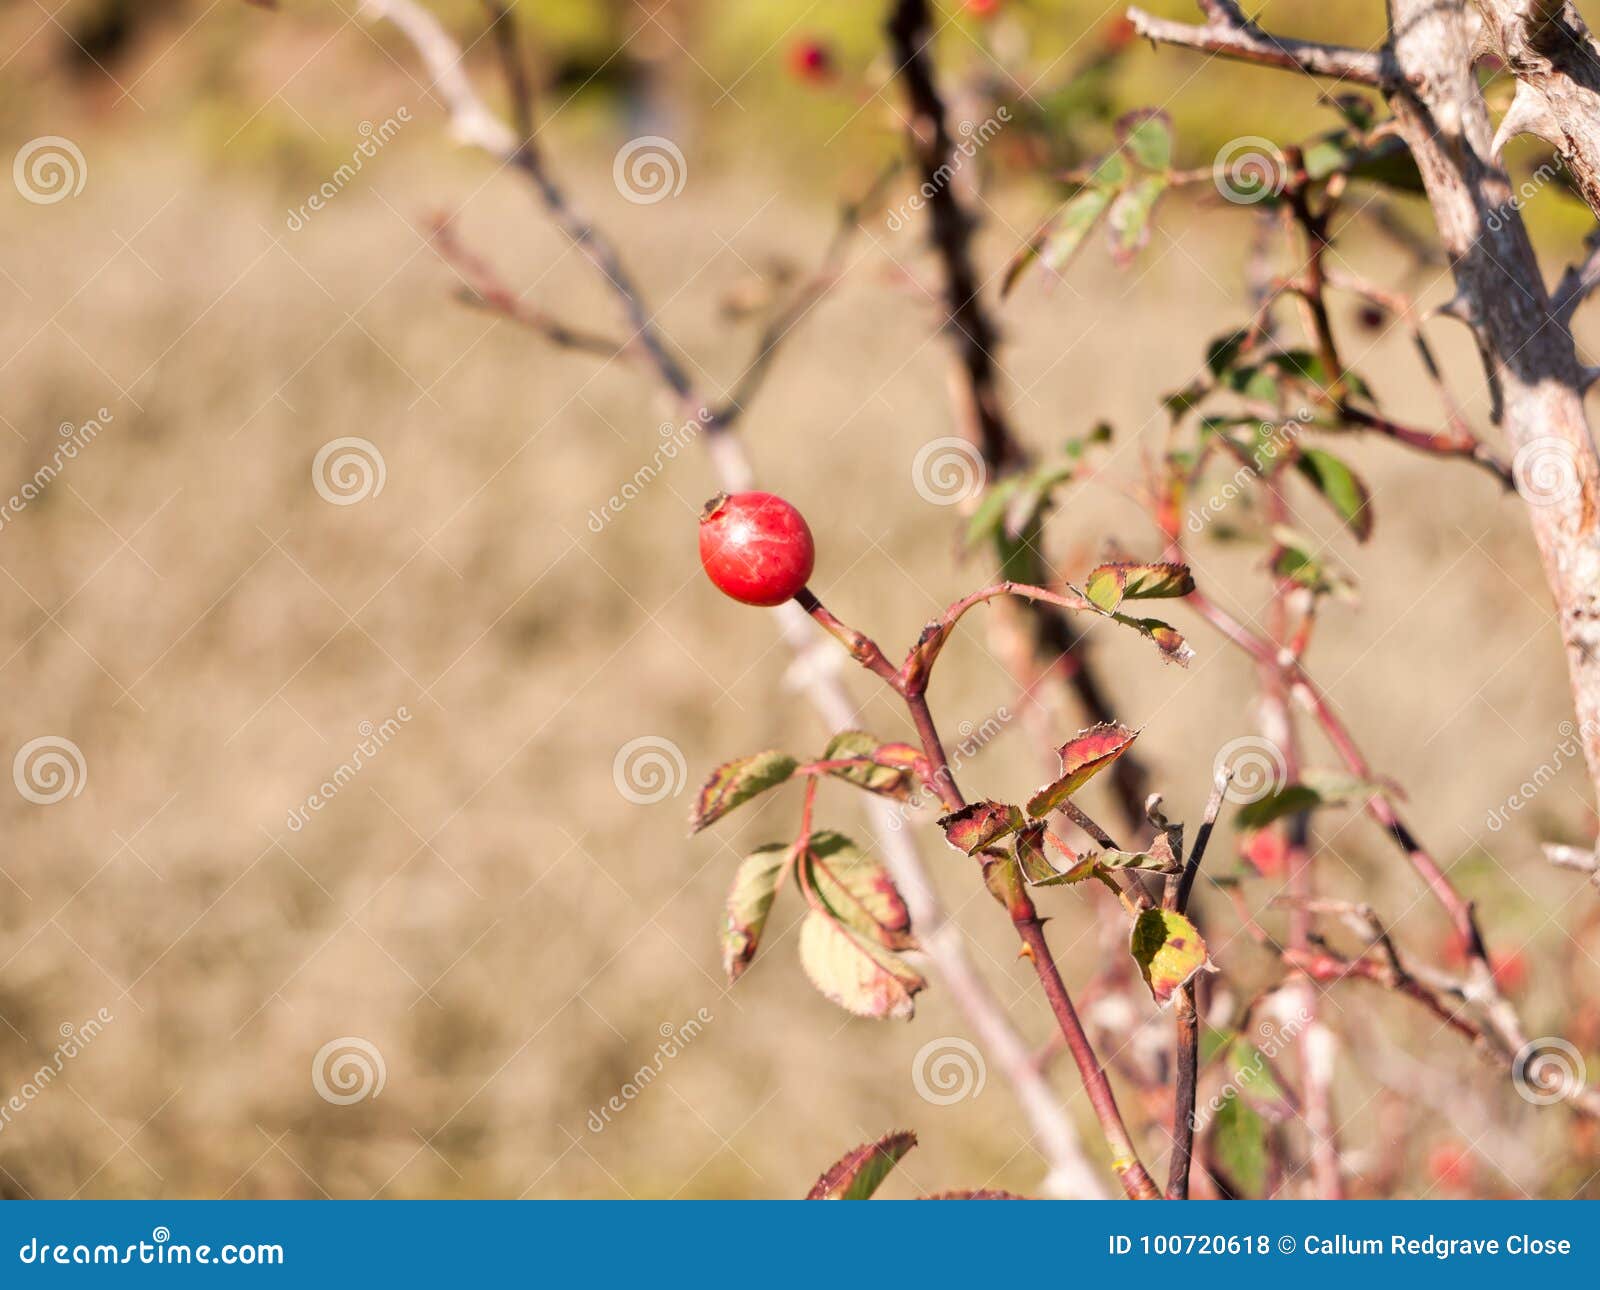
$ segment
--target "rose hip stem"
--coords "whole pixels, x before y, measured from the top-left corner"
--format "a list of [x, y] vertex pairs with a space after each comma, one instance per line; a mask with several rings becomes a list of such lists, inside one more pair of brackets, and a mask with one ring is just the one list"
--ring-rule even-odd
[[[1161, 1199], [1161, 1192], [1142, 1163], [1117, 1104], [1110, 1082], [1078, 1015], [1044, 935], [1043, 922], [1025, 888], [1016, 889], [1007, 908], [1026, 955], [1031, 960], [1080, 1075], [1112, 1156], [1112, 1166], [1130, 1199]], [[928, 783], [948, 811], [960, 810], [965, 804], [924, 696], [932, 662], [954, 622], [972, 605], [1010, 590], [1025, 595], [1040, 588], [1013, 588], [1008, 584], [957, 603], [924, 637], [902, 668], [896, 669], [874, 640], [837, 619], [807, 586], [800, 590], [794, 599], [863, 666], [881, 678], [904, 699], [929, 766]]]

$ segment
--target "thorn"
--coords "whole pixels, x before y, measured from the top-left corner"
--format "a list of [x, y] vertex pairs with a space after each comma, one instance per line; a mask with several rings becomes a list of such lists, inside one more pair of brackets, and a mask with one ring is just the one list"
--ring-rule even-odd
[[1026, 958], [1033, 962], [1034, 958], [1031, 946], [1027, 943], [1023, 943], [1018, 954], [1018, 959]]
[[1518, 81], [1511, 105], [1502, 119], [1491, 144], [1491, 159], [1496, 165], [1500, 164], [1503, 147], [1510, 139], [1523, 134], [1533, 134], [1553, 144], [1560, 142], [1560, 131], [1550, 112], [1542, 94], [1527, 83]]
[[1474, 330], [1478, 329], [1481, 320], [1473, 303], [1464, 291], [1459, 291], [1443, 305], [1437, 307], [1429, 312], [1429, 317], [1441, 316], [1453, 319]]

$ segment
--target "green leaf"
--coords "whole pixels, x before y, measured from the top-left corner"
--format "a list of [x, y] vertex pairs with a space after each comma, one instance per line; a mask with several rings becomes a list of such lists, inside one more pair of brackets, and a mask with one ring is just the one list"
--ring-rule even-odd
[[1213, 378], [1219, 378], [1234, 367], [1250, 335], [1248, 329], [1241, 329], [1226, 334], [1213, 340], [1207, 347], [1205, 358], [1206, 365]]
[[1307, 769], [1300, 782], [1289, 784], [1264, 798], [1241, 807], [1237, 817], [1238, 826], [1245, 829], [1260, 829], [1281, 818], [1321, 807], [1341, 807], [1364, 803], [1378, 788], [1376, 784], [1339, 772], [1318, 772]]
[[1368, 489], [1343, 461], [1324, 450], [1312, 448], [1302, 448], [1295, 467], [1324, 497], [1352, 530], [1359, 541], [1366, 542], [1373, 528], [1373, 516]]
[[1153, 908], [1142, 911], [1135, 921], [1130, 940], [1130, 949], [1144, 979], [1157, 1003], [1164, 1006], [1173, 994], [1207, 964], [1207, 949], [1204, 941], [1190, 919], [1173, 911]]
[[1028, 816], [1038, 819], [1050, 814], [1094, 776], [1122, 755], [1137, 737], [1137, 732], [1115, 723], [1102, 723], [1082, 731], [1058, 750], [1062, 773], [1058, 778], [1040, 789], [1026, 804]]
[[1217, 1165], [1240, 1195], [1260, 1197], [1266, 1186], [1268, 1160], [1265, 1120], [1238, 1095], [1226, 1099], [1213, 1116], [1210, 1127], [1211, 1150]]
[[1177, 872], [1183, 866], [1170, 854], [1153, 854], [1149, 852], [1129, 852], [1117, 850], [1107, 850], [1084, 856], [1084, 860], [1092, 860], [1107, 869], [1138, 869], [1164, 873]]
[[1021, 811], [1014, 805], [987, 800], [970, 804], [940, 818], [937, 822], [951, 845], [966, 854], [971, 855], [1022, 827], [1025, 823]]
[[1168, 186], [1165, 178], [1159, 175], [1147, 175], [1137, 180], [1116, 197], [1110, 208], [1107, 219], [1109, 241], [1114, 262], [1125, 269], [1149, 241], [1151, 217], [1157, 202]]
[[1114, 613], [1125, 599], [1174, 598], [1189, 595], [1196, 588], [1191, 572], [1185, 565], [1173, 563], [1154, 563], [1117, 562], [1099, 565], [1087, 575], [1084, 588], [1086, 596], [1106, 613]]
[[1114, 194], [1111, 189], [1091, 185], [1080, 190], [1037, 232], [1007, 266], [1001, 282], [1001, 297], [1006, 297], [1035, 259], [1057, 273], [1064, 270], [1110, 205]]
[[870, 761], [874, 764], [842, 767], [832, 770], [830, 774], [876, 794], [903, 800], [910, 796], [914, 787], [912, 768], [919, 755], [918, 750], [905, 743], [884, 742], [864, 731], [845, 731], [834, 736], [825, 749], [822, 760], [828, 761], [854, 759]]
[[908, 1130], [889, 1134], [875, 1142], [861, 1145], [849, 1152], [820, 1176], [807, 1196], [807, 1200], [864, 1200], [871, 1197], [891, 1170], [917, 1143], [916, 1135]]
[[926, 981], [894, 953], [840, 924], [826, 912], [811, 910], [801, 925], [799, 950], [802, 966], [814, 986], [827, 998], [858, 1017], [908, 1019], [914, 1014], [913, 996], [925, 987]]
[[690, 815], [691, 834], [698, 832], [747, 800], [788, 780], [799, 764], [795, 758], [784, 753], [769, 750], [725, 763], [714, 770], [698, 793]]
[[723, 967], [731, 985], [740, 977], [753, 959], [778, 887], [792, 855], [790, 844], [777, 843], [761, 846], [740, 863], [728, 895], [721, 939]]
[[1082, 857], [1066, 871], [1057, 871], [1048, 857], [1043, 844], [1046, 827], [1042, 821], [1028, 826], [1017, 835], [1015, 850], [1017, 863], [1024, 877], [1031, 885], [1040, 886], [1071, 885], [1091, 877], [1095, 871], [1094, 856]]
[[1141, 166], [1148, 170], [1163, 172], [1170, 166], [1173, 147], [1171, 119], [1166, 113], [1155, 109], [1141, 109], [1124, 115], [1116, 124], [1117, 136], [1126, 152]]
[[894, 950], [912, 947], [910, 914], [885, 866], [861, 851], [853, 841], [837, 832], [823, 831], [811, 835], [805, 856], [811, 887], [840, 922]]

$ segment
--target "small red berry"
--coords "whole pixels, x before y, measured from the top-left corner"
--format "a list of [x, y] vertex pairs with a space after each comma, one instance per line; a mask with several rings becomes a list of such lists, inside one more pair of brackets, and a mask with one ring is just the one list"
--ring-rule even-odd
[[834, 71], [834, 61], [828, 45], [813, 39], [806, 39], [793, 44], [789, 51], [789, 65], [791, 73], [799, 80], [815, 83], [822, 83], [831, 79]]
[[1137, 35], [1137, 30], [1132, 21], [1124, 15], [1119, 15], [1109, 21], [1102, 30], [1102, 47], [1109, 53], [1118, 53], [1130, 45]]
[[765, 492], [748, 492], [731, 495], [721, 494], [706, 504], [699, 523], [699, 548], [702, 565], [713, 584], [733, 599], [757, 606], [774, 606], [790, 600], [804, 587], [813, 572], [815, 551], [812, 535], [802, 515], [784, 499]]

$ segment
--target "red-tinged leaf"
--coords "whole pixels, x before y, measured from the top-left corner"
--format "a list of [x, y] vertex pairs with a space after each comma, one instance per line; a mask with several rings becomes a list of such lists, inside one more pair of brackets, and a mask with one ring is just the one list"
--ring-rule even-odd
[[761, 846], [740, 863], [728, 895], [723, 929], [721, 937], [723, 965], [730, 984], [739, 978], [752, 961], [779, 884], [793, 853], [791, 845], [778, 843]]
[[912, 768], [920, 754], [916, 748], [904, 743], [886, 743], [863, 731], [847, 731], [834, 736], [824, 752], [823, 761], [853, 759], [873, 763], [869, 765], [854, 765], [833, 770], [831, 774], [872, 792], [902, 800], [910, 796], [915, 785]]
[[929, 1194], [918, 1199], [932, 1201], [964, 1200], [987, 1201], [991, 1200], [1000, 1201], [1009, 1200], [1022, 1201], [1030, 1198], [1005, 1191], [992, 1189], [958, 1189]]
[[808, 844], [806, 859], [811, 887], [839, 920], [855, 930], [874, 938], [889, 949], [905, 949], [914, 946], [909, 912], [888, 871], [879, 862], [862, 852], [853, 841], [833, 831], [813, 833]]
[[1157, 1003], [1165, 1006], [1176, 991], [1207, 965], [1207, 946], [1192, 922], [1176, 912], [1160, 909], [1148, 909], [1141, 912], [1134, 924], [1130, 940], [1130, 949], [1144, 979]]
[[1039, 790], [1027, 803], [1027, 814], [1037, 819], [1045, 817], [1057, 808], [1096, 774], [1114, 762], [1136, 739], [1138, 733], [1115, 723], [1102, 723], [1081, 732], [1059, 749], [1062, 766], [1062, 775]]
[[1374, 519], [1369, 492], [1365, 485], [1342, 460], [1320, 449], [1302, 448], [1296, 462], [1296, 468], [1324, 497], [1350, 528], [1360, 542], [1365, 542], [1371, 535]]
[[1166, 661], [1174, 662], [1183, 667], [1187, 667], [1194, 657], [1194, 651], [1178, 631], [1162, 620], [1151, 618], [1137, 619], [1119, 612], [1109, 615], [1116, 621], [1137, 630], [1157, 645]]
[[957, 849], [971, 855], [1022, 827], [1025, 823], [1021, 811], [1014, 805], [987, 800], [967, 805], [959, 810], [941, 817], [937, 822], [944, 831], [948, 842]]
[[802, 923], [799, 946], [802, 965], [809, 979], [824, 996], [858, 1017], [908, 1019], [914, 1014], [913, 996], [927, 985], [925, 980], [894, 953], [841, 924], [824, 911], [812, 910]]
[[700, 831], [749, 799], [788, 780], [798, 765], [797, 760], [785, 753], [769, 750], [725, 763], [714, 770], [698, 793], [690, 816], [691, 834]]
[[1057, 876], [1057, 871], [1045, 852], [1044, 839], [1046, 827], [1042, 821], [1027, 826], [1017, 834], [1014, 845], [1016, 859], [1023, 875], [1031, 883], [1046, 881]]
[[1017, 864], [1027, 881], [1034, 886], [1050, 886], [1076, 883], [1091, 876], [1094, 871], [1094, 857], [1085, 857], [1072, 864], [1064, 871], [1057, 871], [1049, 858], [1043, 844], [1046, 827], [1042, 821], [1028, 826], [1016, 835], [1015, 850]]
[[888, 1134], [875, 1142], [861, 1145], [848, 1153], [821, 1175], [807, 1196], [807, 1200], [862, 1200], [870, 1198], [891, 1170], [917, 1143], [916, 1135], [908, 1130]]
[[1196, 587], [1188, 566], [1174, 563], [1115, 562], [1100, 565], [1091, 571], [1085, 581], [1084, 591], [1087, 598], [1106, 613], [1114, 613], [1125, 599], [1175, 598], [1189, 595]]
[[1027, 904], [1024, 880], [1018, 863], [1012, 856], [1000, 851], [987, 852], [982, 867], [982, 874], [986, 887], [1000, 905], [1015, 917], [1024, 915]]

